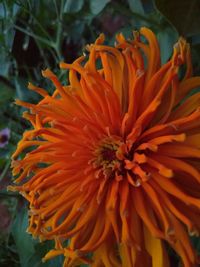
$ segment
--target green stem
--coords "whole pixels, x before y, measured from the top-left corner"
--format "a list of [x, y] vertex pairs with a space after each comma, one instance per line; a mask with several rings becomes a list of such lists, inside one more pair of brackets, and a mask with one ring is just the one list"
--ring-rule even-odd
[[44, 43], [49, 46], [53, 48], [55, 48], [55, 44], [52, 42], [42, 37], [37, 35], [32, 32], [30, 32], [27, 30], [17, 25], [14, 25], [13, 27], [18, 30], [24, 33], [25, 34], [26, 34], [38, 40], [43, 43]]
[[64, 3], [63, 0], [61, 0], [60, 9], [60, 11], [58, 19], [58, 25], [57, 29], [56, 38], [55, 49], [57, 53], [60, 60], [61, 60], [62, 56], [61, 53], [61, 49], [62, 31], [63, 15], [63, 7]]
[[8, 161], [5, 166], [0, 176], [0, 181], [3, 179], [7, 172], [10, 166], [10, 161]]
[[41, 46], [40, 42], [36, 39], [35, 40], [35, 41], [39, 50], [41, 55], [44, 60], [45, 66], [46, 67], [50, 68], [50, 66], [45, 54]]
[[[50, 36], [43, 26], [40, 22], [28, 9], [23, 6], [23, 11], [27, 13], [27, 15], [28, 13], [30, 17], [31, 16], [34, 20], [43, 33], [44, 33], [49, 40], [51, 40], [51, 37]], [[30, 2], [29, 4], [30, 8], [31, 8]]]
[[57, 4], [56, 0], [53, 0], [56, 12], [57, 18], [59, 17], [59, 13]]

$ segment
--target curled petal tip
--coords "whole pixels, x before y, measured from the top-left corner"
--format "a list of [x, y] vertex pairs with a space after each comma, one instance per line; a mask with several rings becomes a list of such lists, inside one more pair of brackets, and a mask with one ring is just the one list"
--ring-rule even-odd
[[102, 32], [96, 40], [95, 43], [97, 45], [104, 43], [105, 39], [105, 36]]
[[46, 78], [50, 78], [50, 77], [54, 76], [53, 72], [47, 68], [48, 69], [42, 70], [42, 76]]

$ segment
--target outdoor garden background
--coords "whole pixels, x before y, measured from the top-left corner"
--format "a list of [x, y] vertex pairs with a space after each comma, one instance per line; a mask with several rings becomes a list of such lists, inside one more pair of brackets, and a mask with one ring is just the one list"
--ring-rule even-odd
[[[123, 32], [126, 37], [132, 36], [132, 30], [137, 30], [142, 26], [146, 26], [152, 29], [156, 34], [160, 43], [162, 62], [166, 62], [171, 55], [173, 46], [181, 34], [191, 44], [194, 75], [200, 75], [200, 1], [194, 0], [85, 0], [0, 0], [0, 129], [1, 133], [0, 142], [0, 267], [61, 267], [62, 258], [57, 258], [45, 263], [40, 262], [42, 258], [52, 245], [51, 242], [40, 243], [26, 233], [27, 223], [27, 204], [19, 194], [8, 192], [6, 188], [12, 181], [10, 166], [10, 159], [23, 132], [31, 126], [20, 116], [24, 109], [15, 105], [13, 100], [18, 99], [35, 103], [38, 99], [38, 95], [26, 88], [29, 81], [35, 84], [52, 90], [52, 84], [41, 76], [41, 70], [48, 67], [59, 75], [60, 81], [66, 82], [66, 73], [60, 72], [58, 64], [61, 60], [70, 63], [85, 52], [85, 45], [94, 42], [100, 33], [105, 33], [107, 44], [114, 45], [116, 33]], [[172, 266], [179, 266], [179, 258], [169, 249]], [[195, 248], [200, 252], [200, 242], [199, 238], [193, 238]]]

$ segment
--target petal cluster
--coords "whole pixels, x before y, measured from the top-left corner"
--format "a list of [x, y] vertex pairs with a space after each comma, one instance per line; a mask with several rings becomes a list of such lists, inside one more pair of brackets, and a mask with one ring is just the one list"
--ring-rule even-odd
[[67, 86], [62, 85], [56, 75], [48, 69], [42, 72], [43, 76], [51, 80], [55, 87], [54, 93], [50, 96], [47, 91], [31, 84], [27, 86], [41, 95], [42, 99], [38, 104], [32, 104], [17, 100], [17, 104], [24, 106], [28, 109], [23, 115], [32, 125], [32, 129], [25, 132], [13, 156], [12, 166], [17, 185], [8, 188], [19, 191], [29, 202], [29, 232], [41, 240], [55, 240], [55, 248], [46, 254], [44, 261], [61, 254], [65, 256], [63, 267], [77, 266], [84, 264], [94, 267], [169, 267], [170, 265], [165, 246], [168, 243], [180, 257], [185, 267], [197, 266], [198, 258], [191, 244], [189, 235], [198, 235], [200, 229], [200, 93], [194, 91], [200, 84], [200, 77], [192, 77], [192, 69], [189, 45], [181, 37], [174, 47], [173, 55], [167, 63], [161, 66], [159, 45], [153, 32], [145, 27], [138, 32], [134, 32], [134, 40], [126, 40], [122, 34], [118, 34], [115, 47], [103, 45], [104, 36], [100, 35], [96, 42], [86, 47], [88, 54], [79, 58], [71, 64], [61, 63], [60, 68], [69, 70]]

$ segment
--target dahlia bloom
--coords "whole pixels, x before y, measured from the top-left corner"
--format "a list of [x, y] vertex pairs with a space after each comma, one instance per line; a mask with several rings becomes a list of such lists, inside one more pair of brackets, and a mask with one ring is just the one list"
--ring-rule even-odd
[[192, 70], [189, 46], [182, 37], [174, 47], [172, 58], [161, 67], [159, 46], [155, 36], [148, 28], [141, 28], [140, 32], [134, 32], [134, 40], [126, 40], [122, 34], [118, 34], [115, 47], [103, 45], [104, 36], [100, 35], [96, 42], [86, 47], [88, 54], [77, 59], [71, 64], [61, 63], [60, 68], [69, 70], [69, 81], [67, 86], [62, 85], [54, 73], [48, 69], [42, 72], [43, 76], [51, 80], [55, 87], [54, 95], [49, 95], [47, 91], [31, 84], [27, 87], [44, 97], [36, 105], [17, 100], [17, 104], [29, 109], [23, 115], [32, 125], [32, 129], [25, 132], [13, 156], [12, 166], [17, 185], [8, 188], [19, 191], [29, 202], [29, 223], [28, 232], [42, 240], [55, 240], [55, 248], [45, 255], [44, 260], [60, 255], [64, 255], [64, 267], [85, 264], [94, 267], [169, 267], [170, 263], [165, 249], [166, 244], [173, 248], [180, 257], [185, 267], [195, 266], [199, 260], [190, 242], [189, 235], [199, 235], [200, 223], [200, 93], [191, 94], [191, 90], [200, 86], [200, 77], [192, 77]]

